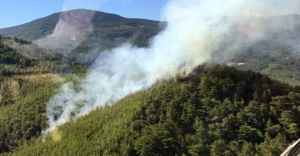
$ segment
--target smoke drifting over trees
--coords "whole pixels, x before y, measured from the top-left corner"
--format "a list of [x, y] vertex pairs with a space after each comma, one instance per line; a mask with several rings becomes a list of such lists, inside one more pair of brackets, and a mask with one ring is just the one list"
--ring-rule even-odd
[[[48, 123], [49, 127], [46, 132], [54, 130], [58, 126], [63, 124], [71, 119], [75, 119], [80, 116], [85, 115], [98, 107], [112, 104], [128, 95], [148, 88], [157, 82], [169, 79], [179, 75], [187, 75], [197, 66], [205, 62], [211, 61], [217, 52], [222, 54], [221, 56], [232, 55], [234, 50], [241, 46], [242, 42], [254, 41], [258, 41], [267, 35], [265, 25], [251, 25], [250, 17], [255, 16], [260, 18], [282, 14], [293, 13], [295, 6], [299, 6], [298, 2], [286, 1], [267, 1], [261, 2], [257, 0], [251, 2], [244, 0], [221, 1], [219, 0], [172, 0], [166, 5], [162, 20], [167, 21], [167, 27], [159, 34], [153, 38], [149, 47], [145, 48], [140, 48], [127, 44], [111, 50], [102, 52], [95, 63], [87, 74], [86, 78], [74, 86], [74, 84], [65, 84], [53, 98], [49, 102], [47, 106]], [[229, 41], [233, 28], [242, 36], [241, 40], [234, 39]], [[226, 42], [229, 42], [223, 52], [222, 48]]]

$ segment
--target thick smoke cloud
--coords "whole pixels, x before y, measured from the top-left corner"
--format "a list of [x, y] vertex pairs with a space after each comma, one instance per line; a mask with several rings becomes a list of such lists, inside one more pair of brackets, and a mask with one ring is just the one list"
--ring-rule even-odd
[[[148, 88], [158, 82], [172, 78], [179, 75], [187, 75], [197, 66], [205, 62], [212, 60], [211, 56], [221, 49], [222, 45], [230, 40], [230, 33], [234, 30], [242, 34], [251, 40], [258, 40], [264, 36], [264, 30], [258, 26], [249, 24], [250, 17], [243, 18], [247, 16], [254, 16], [263, 17], [271, 15], [275, 15], [276, 11], [279, 13], [287, 13], [288, 1], [273, 1], [267, 2], [239, 0], [224, 1], [218, 0], [174, 0], [169, 2], [165, 8], [165, 12], [161, 19], [167, 22], [167, 26], [164, 31], [152, 39], [150, 47], [144, 48], [140, 48], [127, 44], [112, 50], [102, 52], [89, 72], [84, 80], [75, 85], [70, 83], [64, 85], [54, 97], [49, 102], [47, 106], [48, 123], [49, 127], [46, 132], [52, 131], [59, 126], [71, 120], [76, 120], [77, 117], [84, 115], [99, 107], [113, 104], [128, 95]], [[230, 47], [226, 47], [227, 51], [236, 49], [236, 44], [232, 42]], [[279, 8], [280, 4], [285, 7]]]

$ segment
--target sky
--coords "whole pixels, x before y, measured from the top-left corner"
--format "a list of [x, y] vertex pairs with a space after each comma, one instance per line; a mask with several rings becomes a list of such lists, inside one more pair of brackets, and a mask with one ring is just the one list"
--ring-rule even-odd
[[139, 18], [156, 20], [160, 20], [160, 16], [163, 8], [167, 0], [26, 0], [0, 0], [1, 3], [0, 8], [0, 28], [4, 28], [26, 23], [36, 19], [44, 17], [52, 14], [57, 12], [74, 9], [80, 9], [80, 8], [96, 10], [120, 15], [124, 17], [131, 18]]

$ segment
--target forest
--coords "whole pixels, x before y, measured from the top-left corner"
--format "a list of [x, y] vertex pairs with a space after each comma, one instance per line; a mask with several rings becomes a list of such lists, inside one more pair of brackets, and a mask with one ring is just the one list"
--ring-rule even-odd
[[[110, 49], [130, 39], [132, 43], [138, 47], [148, 46], [149, 38], [161, 31], [162, 27], [157, 27], [158, 23], [151, 21], [127, 20], [114, 16], [117, 22], [124, 23], [120, 26], [108, 21], [109, 27], [95, 27], [93, 34], [76, 48], [71, 51], [68, 56], [61, 52], [40, 48], [30, 41], [13, 37], [5, 37], [0, 35], [0, 155], [30, 156], [35, 155], [160, 155], [183, 155], [187, 156], [208, 155], [216, 156], [225, 155], [231, 156], [258, 155], [279, 155], [292, 143], [300, 138], [300, 92], [299, 57], [294, 53], [294, 49], [273, 43], [277, 42], [269, 40], [258, 42], [240, 50], [236, 56], [223, 61], [223, 65], [208, 63], [197, 67], [187, 76], [178, 76], [171, 79], [158, 82], [149, 89], [129, 95], [117, 103], [100, 107], [89, 114], [74, 120], [70, 117], [69, 122], [46, 134], [44, 130], [48, 127], [46, 113], [47, 102], [57, 93], [62, 84], [84, 78], [95, 60], [101, 51]], [[38, 33], [29, 33], [33, 39], [38, 38], [41, 32], [48, 34], [58, 19], [58, 14], [54, 14], [37, 22], [34, 28], [27, 24], [21, 30], [30, 30]], [[100, 22], [104, 14], [98, 12], [94, 19], [96, 24]], [[224, 65], [230, 61], [235, 64], [231, 66]], [[100, 50], [93, 54], [90, 49]], [[96, 43], [101, 41], [101, 48]], [[28, 31], [21, 31], [22, 35]], [[138, 25], [139, 31], [135, 33]]]
[[2, 152], [11, 152], [4, 155], [141, 155], [278, 155], [291, 143], [300, 137], [299, 123], [300, 105], [300, 88], [288, 85], [251, 71], [241, 71], [230, 67], [218, 65], [204, 65], [196, 68], [192, 74], [186, 77], [180, 77], [155, 85], [151, 89], [131, 95], [113, 105], [97, 109], [87, 116], [83, 116], [76, 121], [71, 121], [48, 134], [43, 142], [41, 136], [41, 131], [45, 126], [46, 121], [44, 105], [55, 89], [56, 83], [38, 86], [39, 82], [34, 86], [39, 89], [28, 94], [28, 101], [22, 101], [9, 105], [1, 106], [1, 146]]

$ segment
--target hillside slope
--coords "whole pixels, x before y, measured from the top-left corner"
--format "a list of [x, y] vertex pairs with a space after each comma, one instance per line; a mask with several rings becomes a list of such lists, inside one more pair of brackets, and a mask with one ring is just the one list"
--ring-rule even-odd
[[30, 59], [56, 59], [60, 57], [62, 57], [62, 55], [61, 55], [56, 52], [42, 48], [35, 44], [29, 41], [21, 39], [14, 37], [15, 38], [5, 37], [1, 35], [0, 36], [0, 43], [8, 47], [9, 47], [18, 53], [21, 54]]
[[72, 120], [46, 136], [44, 143], [41, 136], [29, 141], [10, 155], [130, 155], [173, 155], [177, 154], [184, 155], [278, 155], [286, 148], [288, 144], [300, 137], [299, 124], [299, 108], [300, 90], [270, 79], [257, 73], [239, 71], [235, 69], [223, 66], [216, 66], [212, 67], [198, 67], [193, 74], [185, 78], [179, 78], [157, 85], [146, 91], [129, 96], [115, 105], [97, 109], [87, 116], [79, 118], [74, 125]]
[[252, 70], [269, 76], [274, 79], [294, 85], [300, 85], [300, 74], [299, 63], [300, 51], [299, 47], [300, 35], [300, 15], [282, 15], [280, 16], [266, 17], [262, 18], [256, 17], [240, 17], [238, 24], [233, 26], [230, 33], [226, 36], [227, 40], [222, 43], [219, 49], [213, 56], [213, 62], [218, 63], [223, 63], [237, 68], [243, 70]]
[[257, 72], [259, 72], [272, 78], [295, 86], [300, 86], [300, 70], [299, 66], [300, 60], [300, 51], [296, 50], [290, 46], [279, 46], [269, 41], [262, 41], [253, 45], [254, 46], [242, 50], [238, 53], [232, 58], [225, 62], [229, 66], [236, 67], [237, 69], [246, 70], [251, 70]]
[[[78, 9], [54, 14], [22, 25], [4, 29], [0, 29], [0, 34], [28, 39], [47, 48], [56, 50], [62, 52], [71, 52], [64, 61], [70, 64], [75, 61], [88, 66], [92, 64], [100, 52], [117, 46], [125, 42], [132, 43], [139, 46], [147, 46], [150, 38], [162, 30], [159, 22], [139, 19], [127, 19], [117, 15], [89, 10]], [[214, 58], [213, 62], [218, 63], [228, 64], [243, 70], [252, 70], [269, 76], [274, 79], [294, 85], [300, 85], [300, 69], [298, 68], [300, 51], [298, 47], [300, 28], [300, 15], [284, 15], [265, 18], [251, 17], [240, 17], [240, 25], [233, 28], [231, 33], [229, 34], [228, 39], [216, 54], [211, 58]], [[49, 40], [54, 41], [49, 44]], [[53, 39], [55, 37], [59, 39]]]
[[140, 19], [128, 19], [118, 15], [110, 14], [98, 11], [79, 9], [56, 13], [46, 17], [38, 19], [28, 23], [8, 28], [0, 29], [0, 34], [5, 36], [21, 38], [34, 42], [40, 46], [45, 48], [54, 50], [65, 53], [68, 53], [75, 49], [75, 51], [84, 53], [93, 50], [101, 51], [105, 49], [111, 48], [125, 42], [129, 42], [139, 46], [146, 46], [150, 37], [154, 36], [160, 29], [159, 22], [155, 21]]
[[[45, 124], [46, 119], [43, 113], [45, 104], [54, 93], [55, 89], [65, 80], [61, 76], [56, 73], [57, 64], [60, 60], [48, 54], [46, 50], [40, 48], [30, 42], [15, 38], [13, 39], [6, 37], [0, 36], [0, 126], [0, 153], [7, 152], [15, 149], [27, 141], [34, 137], [40, 136], [40, 133]], [[46, 57], [50, 60], [45, 60]]]
[[[79, 118], [77, 122], [71, 121], [46, 136], [42, 143], [42, 129], [46, 129], [45, 105], [58, 87], [68, 76], [63, 78], [55, 72], [69, 70], [64, 67], [56, 67], [63, 61], [59, 59], [47, 60], [39, 60], [28, 57], [31, 53], [22, 53], [23, 46], [31, 42], [20, 39], [3, 37], [0, 46], [0, 82], [1, 86], [0, 107], [0, 153], [16, 155], [161, 155], [256, 155], [279, 155], [287, 145], [300, 137], [299, 123], [300, 115], [299, 103], [300, 97], [300, 89], [270, 79], [260, 74], [248, 71], [241, 71], [223, 66], [206, 67], [200, 66], [189, 77], [179, 78], [158, 84], [149, 90], [129, 96], [115, 105], [97, 109], [89, 115]], [[245, 70], [255, 70], [293, 84], [299, 84], [298, 52], [295, 46], [298, 39], [297, 23], [288, 29], [276, 34], [272, 32], [259, 42], [248, 44], [236, 51], [238, 55], [232, 55], [220, 62], [229, 63], [238, 68]], [[99, 36], [86, 35], [91, 32], [100, 34], [106, 34], [105, 39], [109, 39], [104, 49], [117, 46], [111, 43], [122, 43], [128, 31], [136, 32], [135, 24], [112, 26], [108, 25], [104, 32], [100, 29], [86, 30], [87, 34], [76, 34], [84, 36], [95, 37], [81, 42], [79, 46], [71, 52], [71, 56], [90, 57], [95, 58], [99, 49], [95, 54], [86, 52], [100, 47], [93, 47], [94, 41], [98, 42]], [[81, 64], [75, 61], [73, 67], [84, 74], [84, 70]], [[62, 37], [68, 37], [71, 42], [78, 37], [68, 34]], [[73, 29], [81, 28], [91, 23], [87, 22]], [[116, 18], [117, 22], [121, 18], [117, 16], [108, 17], [108, 20]], [[290, 37], [289, 44], [282, 42], [286, 37]], [[149, 37], [154, 32], [159, 32], [154, 25], [155, 31], [149, 31]], [[76, 12], [71, 13], [72, 19], [76, 19]], [[97, 20], [105, 21], [104, 16]], [[71, 20], [76, 23], [81, 20]], [[64, 21], [60, 27], [64, 28]], [[251, 38], [251, 34], [245, 34]], [[69, 17], [68, 11], [65, 16]], [[139, 33], [143, 34], [144, 29]]]

